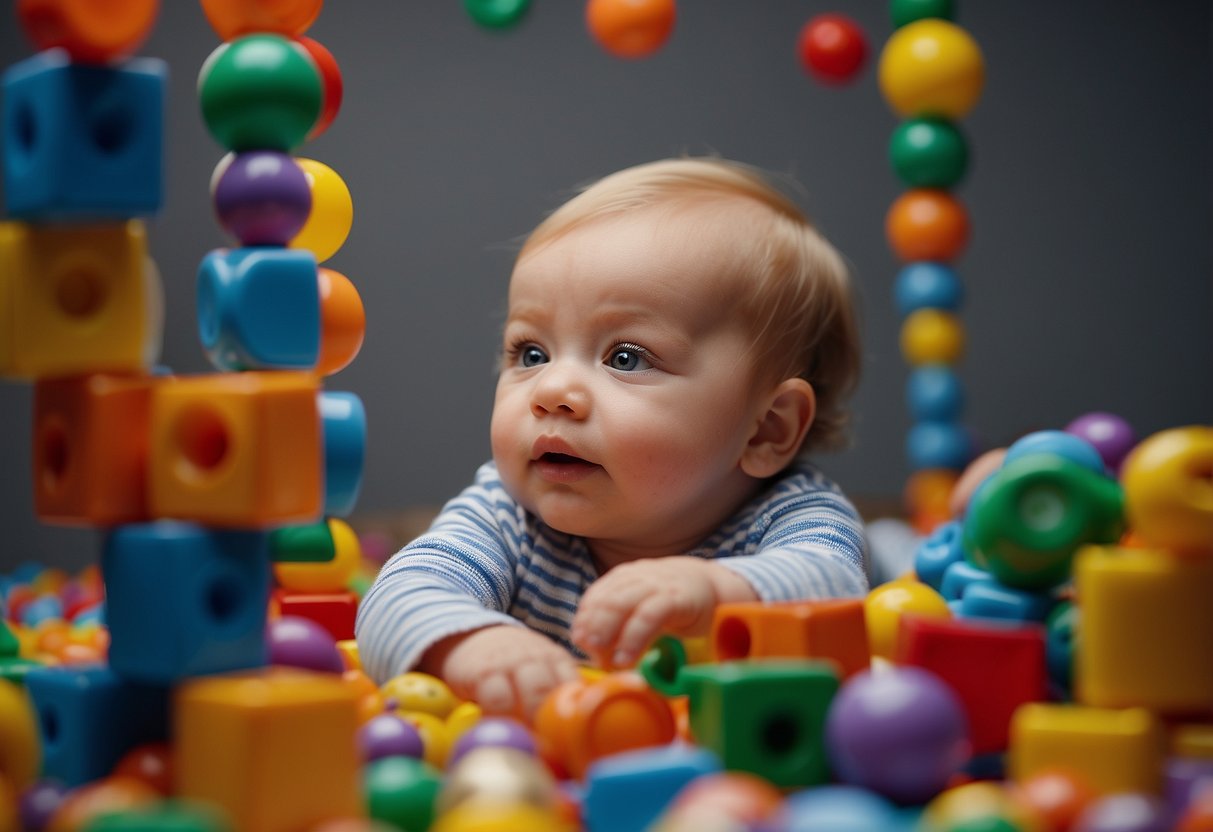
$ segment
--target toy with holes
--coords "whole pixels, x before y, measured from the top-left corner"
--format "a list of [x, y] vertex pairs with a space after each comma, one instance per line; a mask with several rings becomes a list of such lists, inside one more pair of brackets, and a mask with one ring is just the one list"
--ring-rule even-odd
[[869, 649], [863, 601], [859, 599], [830, 599], [774, 604], [753, 603], [720, 605], [715, 612], [710, 638], [716, 661], [731, 661], [750, 658], [801, 658], [831, 661], [836, 665], [840, 678], [845, 678], [868, 667]]

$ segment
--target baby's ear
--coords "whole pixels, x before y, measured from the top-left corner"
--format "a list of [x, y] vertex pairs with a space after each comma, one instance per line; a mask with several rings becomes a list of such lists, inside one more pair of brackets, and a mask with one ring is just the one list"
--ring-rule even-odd
[[802, 378], [791, 378], [782, 382], [767, 394], [764, 410], [760, 410], [754, 431], [743, 452], [741, 467], [746, 474], [761, 479], [777, 474], [795, 457], [814, 419], [816, 404], [814, 389]]

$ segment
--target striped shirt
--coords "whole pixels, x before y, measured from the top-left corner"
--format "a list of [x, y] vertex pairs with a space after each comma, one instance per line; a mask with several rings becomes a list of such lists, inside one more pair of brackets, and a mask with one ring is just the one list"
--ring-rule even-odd
[[[481, 466], [472, 485], [444, 506], [428, 531], [389, 559], [359, 605], [356, 632], [362, 665], [379, 684], [414, 667], [428, 648], [445, 637], [495, 624], [523, 625], [543, 633], [578, 656], [584, 656], [569, 640], [569, 631], [580, 598], [598, 575], [586, 540], [556, 531], [522, 508], [506, 493], [493, 462]], [[868, 591], [863, 526], [857, 512], [833, 482], [807, 463], [796, 463], [687, 555], [714, 560], [745, 578], [764, 602], [862, 595]]]

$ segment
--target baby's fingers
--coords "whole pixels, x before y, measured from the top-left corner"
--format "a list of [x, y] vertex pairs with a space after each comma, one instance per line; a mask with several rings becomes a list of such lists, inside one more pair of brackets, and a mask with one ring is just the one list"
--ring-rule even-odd
[[631, 666], [661, 632], [666, 623], [674, 612], [676, 606], [670, 595], [656, 594], [647, 597], [637, 605], [622, 627], [611, 657], [612, 665], [619, 667]]
[[473, 697], [485, 713], [506, 715], [515, 713], [518, 707], [518, 703], [513, 684], [507, 675], [501, 672], [493, 672], [481, 679], [476, 683]]
[[592, 655], [609, 654], [625, 622], [648, 593], [646, 588], [636, 585], [620, 587], [607, 592], [605, 584], [600, 591], [587, 593], [575, 618], [571, 635], [574, 643]]

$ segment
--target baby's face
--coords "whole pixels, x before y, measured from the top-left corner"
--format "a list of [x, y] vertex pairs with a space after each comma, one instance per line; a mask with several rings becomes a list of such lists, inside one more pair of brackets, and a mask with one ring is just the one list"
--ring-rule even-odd
[[513, 497], [555, 529], [594, 540], [675, 552], [698, 541], [732, 513], [754, 485], [739, 468], [739, 459], [759, 419], [749, 347], [753, 336], [736, 312], [728, 276], [722, 274], [719, 236], [695, 231], [694, 216], [653, 221], [647, 210], [592, 222], [522, 257], [512, 276], [502, 364], [492, 420], [492, 448], [503, 481]]

